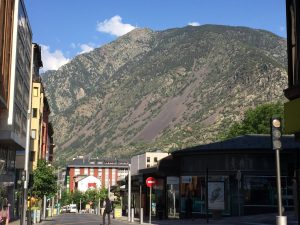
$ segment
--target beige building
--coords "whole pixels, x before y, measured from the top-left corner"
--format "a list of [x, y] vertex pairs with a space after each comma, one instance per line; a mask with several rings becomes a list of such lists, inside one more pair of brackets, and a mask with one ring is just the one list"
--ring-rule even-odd
[[42, 137], [41, 126], [41, 119], [43, 111], [43, 93], [41, 92], [42, 88], [42, 84], [39, 82], [33, 82], [32, 104], [32, 109], [31, 130], [31, 136], [33, 140], [32, 145], [31, 157], [33, 170], [35, 170], [37, 166], [37, 162], [40, 157], [41, 159], [41, 151], [40, 141]]
[[131, 174], [134, 175], [138, 174], [138, 170], [154, 166], [158, 164], [159, 160], [168, 156], [170, 154], [163, 152], [146, 152], [146, 153], [139, 155], [133, 156], [131, 159]]

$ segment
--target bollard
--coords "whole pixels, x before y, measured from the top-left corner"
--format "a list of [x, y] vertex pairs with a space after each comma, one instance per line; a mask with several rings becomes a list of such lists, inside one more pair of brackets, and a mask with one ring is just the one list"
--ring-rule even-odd
[[131, 211], [131, 222], [134, 222], [134, 208], [132, 208]]
[[276, 216], [276, 225], [287, 225], [287, 217], [285, 216]]
[[140, 208], [140, 224], [143, 224], [143, 208]]

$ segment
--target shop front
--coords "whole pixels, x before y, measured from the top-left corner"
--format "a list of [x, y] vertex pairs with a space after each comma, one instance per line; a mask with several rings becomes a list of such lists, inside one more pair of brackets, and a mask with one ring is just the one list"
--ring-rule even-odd
[[[149, 217], [150, 204], [149, 200], [150, 192], [146, 185], [145, 180], [151, 176], [157, 180], [157, 184], [153, 187], [151, 199], [152, 215], [158, 218], [185, 218], [190, 216], [197, 217], [201, 217], [221, 215], [226, 216], [235, 216], [274, 212], [277, 210], [277, 203], [275, 171], [275, 154], [271, 147], [270, 135], [247, 135], [224, 141], [176, 151], [169, 156], [161, 160], [157, 166], [140, 170], [137, 177], [142, 177], [140, 183], [135, 182], [133, 177], [134, 202], [137, 213], [141, 205], [144, 210], [144, 217]], [[293, 173], [298, 161], [300, 147], [299, 143], [295, 142], [293, 136], [283, 136], [282, 139], [283, 148], [281, 152], [281, 174], [283, 206], [287, 210], [293, 210], [295, 197], [293, 191]], [[188, 211], [190, 207], [192, 212]]]
[[[271, 147], [270, 135], [247, 135], [224, 141], [177, 151], [172, 153], [172, 158], [162, 159], [158, 167], [158, 173], [164, 174], [166, 182], [165, 190], [166, 216], [169, 218], [184, 218], [188, 217], [187, 207], [190, 197], [192, 201], [192, 216], [199, 217], [212, 216], [217, 213], [228, 216], [248, 215], [261, 213], [276, 212], [277, 208], [276, 182], [275, 175], [275, 154]], [[300, 145], [294, 141], [293, 136], [285, 136], [282, 138], [283, 146], [281, 153], [281, 174], [283, 205], [287, 211], [294, 209], [293, 180], [292, 175], [298, 160]], [[172, 164], [174, 160], [172, 172], [164, 169]]]

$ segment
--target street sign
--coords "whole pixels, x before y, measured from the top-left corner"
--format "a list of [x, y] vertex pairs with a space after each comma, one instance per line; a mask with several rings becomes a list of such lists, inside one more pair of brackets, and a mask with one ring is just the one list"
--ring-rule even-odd
[[156, 184], [156, 180], [152, 177], [148, 177], [146, 180], [146, 183], [147, 187], [152, 187]]
[[156, 184], [156, 180], [152, 177], [148, 177], [146, 180], [146, 184], [148, 188], [149, 186], [150, 190], [149, 201], [150, 205], [149, 210], [149, 222], [151, 225], [151, 221], [152, 205], [151, 197], [152, 195], [152, 187]]

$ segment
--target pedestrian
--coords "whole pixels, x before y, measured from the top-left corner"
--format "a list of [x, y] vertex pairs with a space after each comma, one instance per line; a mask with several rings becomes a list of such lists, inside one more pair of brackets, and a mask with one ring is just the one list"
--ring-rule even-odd
[[114, 208], [115, 208], [114, 201], [111, 201], [111, 203], [112, 207], [111, 205], [112, 211], [112, 215], [113, 219], [115, 219]]
[[0, 212], [0, 225], [8, 225], [9, 223], [10, 218], [9, 215], [9, 208], [10, 204], [8, 204], [8, 200], [5, 198], [2, 202]]
[[186, 214], [186, 218], [190, 219], [191, 217], [193, 220], [192, 210], [193, 212], [193, 201], [191, 197], [190, 193], [189, 193], [187, 198], [185, 202]]
[[105, 225], [105, 218], [107, 214], [108, 220], [108, 225], [110, 225], [110, 214], [112, 211], [112, 205], [110, 200], [107, 196], [103, 204], [104, 209], [103, 218], [103, 225]]

